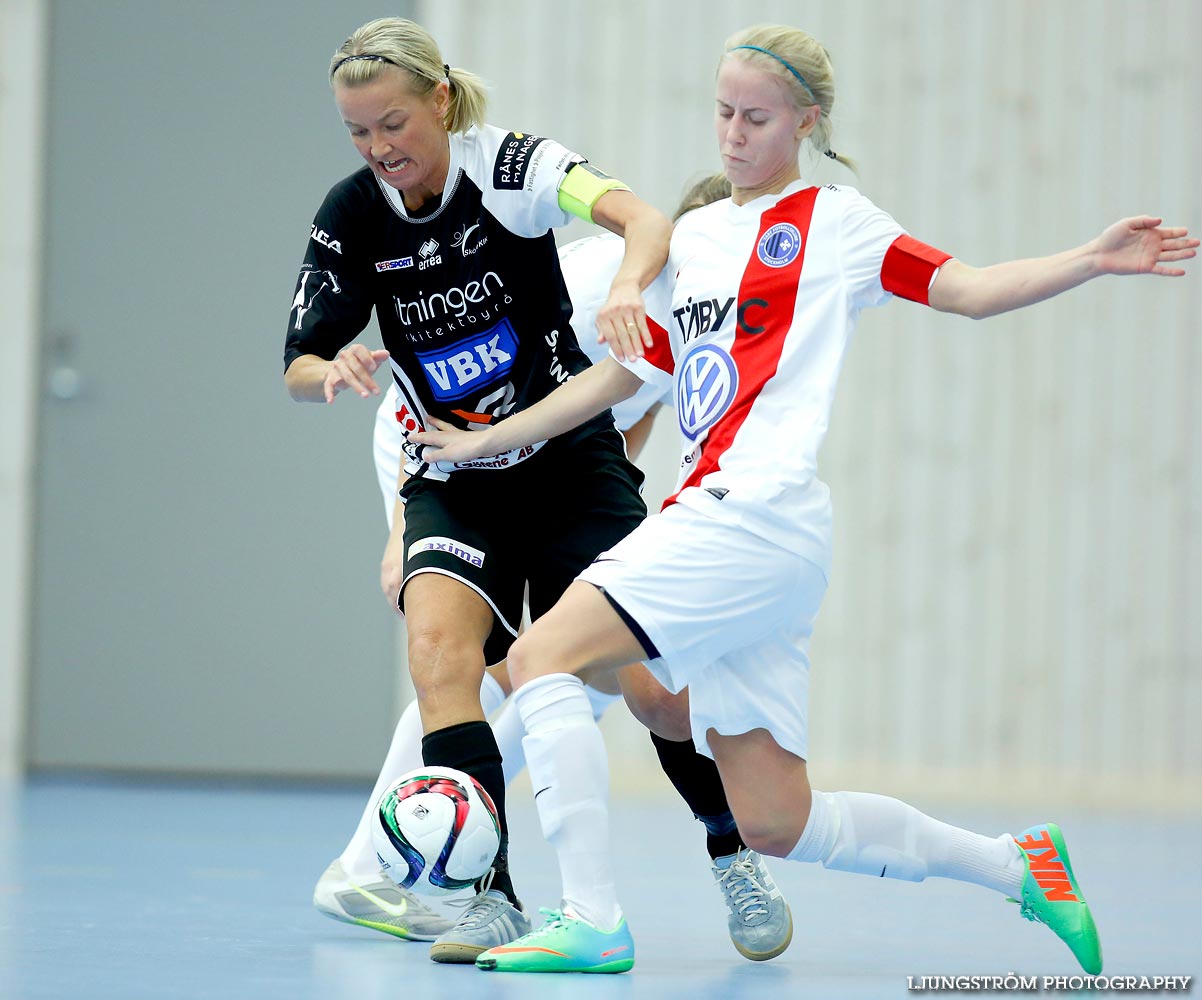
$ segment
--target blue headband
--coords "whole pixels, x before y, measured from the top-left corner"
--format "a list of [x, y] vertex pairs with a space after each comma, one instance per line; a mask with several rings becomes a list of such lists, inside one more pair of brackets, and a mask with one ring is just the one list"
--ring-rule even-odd
[[767, 55], [776, 60], [786, 67], [789, 71], [800, 83], [807, 93], [812, 103], [818, 103], [814, 97], [813, 92], [808, 83], [798, 70], [782, 57], [767, 49], [758, 46], [750, 45], [740, 45], [735, 47], [728, 51], [734, 51], [738, 49], [747, 49], [759, 52]]

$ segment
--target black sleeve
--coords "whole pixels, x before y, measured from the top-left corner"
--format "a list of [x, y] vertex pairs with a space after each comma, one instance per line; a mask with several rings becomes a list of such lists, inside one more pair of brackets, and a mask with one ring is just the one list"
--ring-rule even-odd
[[311, 354], [331, 361], [341, 348], [352, 341], [367, 325], [371, 318], [372, 302], [362, 263], [363, 257], [352, 234], [356, 221], [350, 200], [340, 184], [328, 194], [314, 220], [304, 261], [295, 287], [287, 330], [284, 361], [285, 371], [298, 356]]

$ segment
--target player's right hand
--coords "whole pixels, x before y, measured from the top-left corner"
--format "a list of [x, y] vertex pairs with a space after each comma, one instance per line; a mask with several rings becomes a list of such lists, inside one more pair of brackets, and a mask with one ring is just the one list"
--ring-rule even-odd
[[426, 446], [421, 453], [421, 460], [436, 464], [443, 472], [454, 468], [454, 463], [468, 461], [493, 454], [488, 445], [488, 431], [472, 432], [459, 430], [449, 423], [430, 416], [426, 419], [428, 425], [425, 429], [409, 433], [408, 440]]
[[332, 403], [338, 393], [345, 389], [351, 389], [364, 398], [380, 394], [380, 390], [372, 375], [390, 357], [387, 350], [372, 350], [365, 345], [356, 343], [343, 348], [329, 364], [323, 383], [323, 392], [327, 403]]

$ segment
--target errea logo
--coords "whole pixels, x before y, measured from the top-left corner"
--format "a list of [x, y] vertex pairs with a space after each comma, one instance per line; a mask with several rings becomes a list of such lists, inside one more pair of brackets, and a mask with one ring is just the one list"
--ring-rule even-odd
[[421, 258], [417, 264], [419, 270], [423, 270], [427, 268], [438, 264], [442, 262], [441, 254], [437, 253], [440, 245], [435, 239], [431, 238], [423, 243], [419, 248], [418, 255]]
[[430, 536], [413, 542], [407, 551], [405, 559], [411, 559], [417, 554], [424, 552], [444, 552], [463, 560], [476, 567], [481, 567], [485, 558], [485, 553], [448, 537], [440, 536]]

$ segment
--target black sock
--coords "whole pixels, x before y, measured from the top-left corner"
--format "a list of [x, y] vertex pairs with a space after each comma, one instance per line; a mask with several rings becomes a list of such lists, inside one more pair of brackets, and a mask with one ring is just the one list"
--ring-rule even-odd
[[493, 865], [493, 878], [490, 888], [500, 891], [516, 905], [517, 901], [508, 867], [508, 834], [505, 810], [505, 784], [501, 754], [489, 723], [480, 721], [458, 724], [427, 734], [422, 741], [423, 762], [429, 766], [444, 766], [458, 769], [474, 777], [491, 797], [497, 809], [500, 822], [501, 838], [500, 847]]
[[707, 850], [711, 859], [733, 854], [744, 847], [728, 803], [716, 764], [709, 758], [697, 752], [692, 740], [670, 741], [651, 733], [651, 739], [660, 761], [662, 769], [697, 819], [703, 823], [707, 832]]

